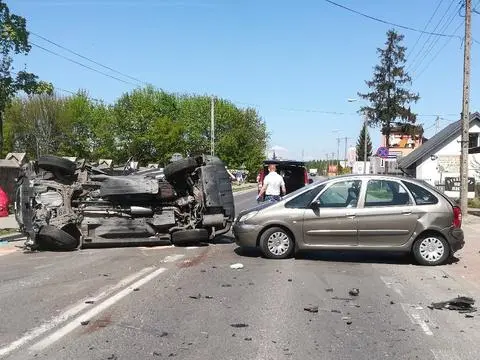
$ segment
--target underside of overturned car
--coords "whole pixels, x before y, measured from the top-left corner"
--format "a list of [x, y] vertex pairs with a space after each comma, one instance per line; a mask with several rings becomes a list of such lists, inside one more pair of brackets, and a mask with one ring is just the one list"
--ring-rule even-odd
[[27, 237], [26, 245], [33, 249], [42, 248], [60, 250], [70, 250], [90, 246], [112, 244], [171, 243], [175, 245], [185, 245], [208, 241], [229, 231], [234, 217], [233, 193], [229, 176], [223, 163], [218, 157], [202, 155], [174, 161], [165, 167], [163, 176], [159, 177], [155, 169], [121, 176], [112, 176], [84, 162], [75, 162], [56, 156], [42, 156], [24, 166], [17, 180], [15, 207], [16, 218], [22, 231]]

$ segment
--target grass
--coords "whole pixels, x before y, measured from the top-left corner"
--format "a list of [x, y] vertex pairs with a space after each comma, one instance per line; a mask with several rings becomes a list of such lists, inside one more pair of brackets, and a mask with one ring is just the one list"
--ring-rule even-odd
[[232, 191], [235, 192], [247, 190], [252, 189], [257, 187], [257, 183], [244, 183], [240, 185], [236, 184], [237, 183], [232, 183]]
[[0, 236], [8, 235], [14, 233], [18, 232], [17, 231], [16, 229], [0, 229]]
[[475, 198], [473, 199], [469, 199], [468, 202], [468, 207], [473, 208], [480, 208], [480, 198]]

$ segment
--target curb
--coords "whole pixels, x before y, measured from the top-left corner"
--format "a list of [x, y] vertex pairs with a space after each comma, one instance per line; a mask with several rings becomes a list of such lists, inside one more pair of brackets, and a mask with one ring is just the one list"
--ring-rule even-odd
[[235, 192], [233, 192], [233, 195], [234, 197], [238, 195], [244, 194], [250, 192], [254, 192], [252, 191], [257, 189], [255, 188], [251, 188], [249, 189], [243, 190]]
[[4, 235], [0, 236], [0, 242], [2, 241], [13, 242], [23, 240], [25, 239], [25, 235], [20, 233], [11, 233], [13, 234]]

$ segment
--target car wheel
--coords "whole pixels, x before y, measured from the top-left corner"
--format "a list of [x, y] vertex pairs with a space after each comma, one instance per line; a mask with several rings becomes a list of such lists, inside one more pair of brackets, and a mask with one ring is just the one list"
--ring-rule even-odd
[[65, 175], [74, 175], [76, 168], [76, 163], [66, 159], [60, 157], [49, 155], [39, 156], [37, 163], [39, 168], [55, 173], [57, 171]]
[[193, 171], [198, 165], [195, 159], [191, 158], [185, 158], [187, 159], [182, 159], [171, 163], [166, 166], [164, 170], [164, 174], [166, 179], [170, 181], [171, 180], [175, 178], [180, 174], [187, 173], [185, 172]]
[[55, 250], [70, 251], [76, 249], [78, 245], [78, 239], [66, 232], [53, 226], [45, 225], [40, 230], [38, 235], [39, 237], [39, 244], [41, 249], [51, 250]]
[[209, 240], [209, 235], [207, 229], [191, 229], [189, 230], [185, 230], [177, 231], [172, 234], [171, 239], [173, 245], [178, 246], [186, 246], [194, 244], [197, 244], [201, 242], [205, 242]]
[[430, 266], [439, 265], [443, 263], [449, 258], [450, 254], [450, 248], [448, 243], [441, 235], [435, 234], [428, 234], [421, 237], [414, 243], [413, 250], [413, 254], [417, 262], [421, 264]]
[[279, 227], [273, 227], [268, 229], [261, 235], [260, 242], [260, 246], [263, 253], [265, 257], [273, 259], [283, 259], [287, 258], [291, 256], [294, 250], [294, 241], [292, 237], [288, 232], [283, 229]]

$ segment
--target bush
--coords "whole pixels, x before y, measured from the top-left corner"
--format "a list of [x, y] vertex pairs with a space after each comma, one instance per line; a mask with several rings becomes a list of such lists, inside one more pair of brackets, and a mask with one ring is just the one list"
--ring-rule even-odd
[[468, 206], [472, 208], [480, 208], [480, 198], [477, 197], [473, 199], [469, 199], [468, 202]]

